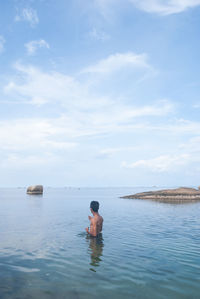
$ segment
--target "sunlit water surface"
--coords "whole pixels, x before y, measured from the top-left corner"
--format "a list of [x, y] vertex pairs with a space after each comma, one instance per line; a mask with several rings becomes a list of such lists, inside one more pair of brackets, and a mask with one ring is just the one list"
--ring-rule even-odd
[[[97, 298], [153, 298], [200, 298], [200, 203], [176, 204], [171, 204], [142, 200], [121, 199], [120, 196], [148, 190], [144, 188], [126, 188], [84, 189], [67, 188], [59, 189], [47, 188], [42, 196], [34, 196], [26, 195], [26, 189], [0, 189], [0, 196], [0, 298], [28, 298], [69, 298], [84, 299]], [[98, 200], [100, 204], [100, 212], [104, 218], [104, 225], [102, 237], [95, 239], [88, 238], [84, 230], [88, 225], [89, 205], [91, 200]]]

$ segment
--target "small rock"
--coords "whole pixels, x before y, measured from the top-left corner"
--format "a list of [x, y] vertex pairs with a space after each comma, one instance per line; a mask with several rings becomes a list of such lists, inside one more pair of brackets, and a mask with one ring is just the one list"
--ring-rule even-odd
[[36, 185], [34, 186], [29, 186], [27, 189], [27, 194], [43, 194], [43, 186], [41, 185]]

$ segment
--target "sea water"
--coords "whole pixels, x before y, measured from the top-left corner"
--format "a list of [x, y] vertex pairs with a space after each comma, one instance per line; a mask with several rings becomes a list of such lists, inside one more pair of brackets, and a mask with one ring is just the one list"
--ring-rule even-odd
[[[78, 299], [103, 298], [153, 298], [200, 298], [200, 203], [173, 204], [156, 202], [147, 200], [123, 199], [119, 197], [151, 189], [149, 188], [62, 188], [58, 189], [50, 188], [45, 188], [42, 196], [27, 195], [24, 188], [17, 189], [0, 189], [0, 298], [16, 298], [21, 299], [42, 298], [74, 298]], [[104, 218], [103, 235], [96, 239], [88, 238], [84, 228], [89, 226], [88, 215], [90, 215], [89, 205], [91, 200], [98, 200], [100, 204], [100, 212]]]

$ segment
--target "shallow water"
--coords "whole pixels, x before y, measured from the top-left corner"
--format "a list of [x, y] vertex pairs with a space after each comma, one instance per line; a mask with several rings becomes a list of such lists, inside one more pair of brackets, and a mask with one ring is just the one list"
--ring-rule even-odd
[[[122, 298], [200, 298], [200, 203], [171, 204], [142, 200], [122, 199], [118, 196], [131, 194], [149, 189], [141, 188], [108, 188], [91, 189], [83, 188], [79, 189], [71, 188], [60, 189], [46, 188], [43, 196], [26, 195], [26, 189], [0, 189], [0, 268], [0, 298], [41, 298], [78, 298]], [[102, 236], [96, 240], [88, 238], [83, 229], [88, 226], [89, 205], [91, 200], [98, 200], [100, 204], [100, 211], [104, 218], [104, 227]]]

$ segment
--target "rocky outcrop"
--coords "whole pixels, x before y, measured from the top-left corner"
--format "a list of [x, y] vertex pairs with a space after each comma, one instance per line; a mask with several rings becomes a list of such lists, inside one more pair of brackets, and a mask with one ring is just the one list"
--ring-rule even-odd
[[183, 187], [175, 189], [170, 189], [155, 191], [151, 191], [139, 193], [132, 195], [124, 196], [121, 198], [140, 199], [147, 199], [163, 201], [189, 201], [200, 200], [200, 188], [196, 189], [194, 188], [190, 188]]
[[27, 194], [43, 194], [43, 186], [41, 185], [36, 185], [34, 186], [29, 186], [27, 189]]

